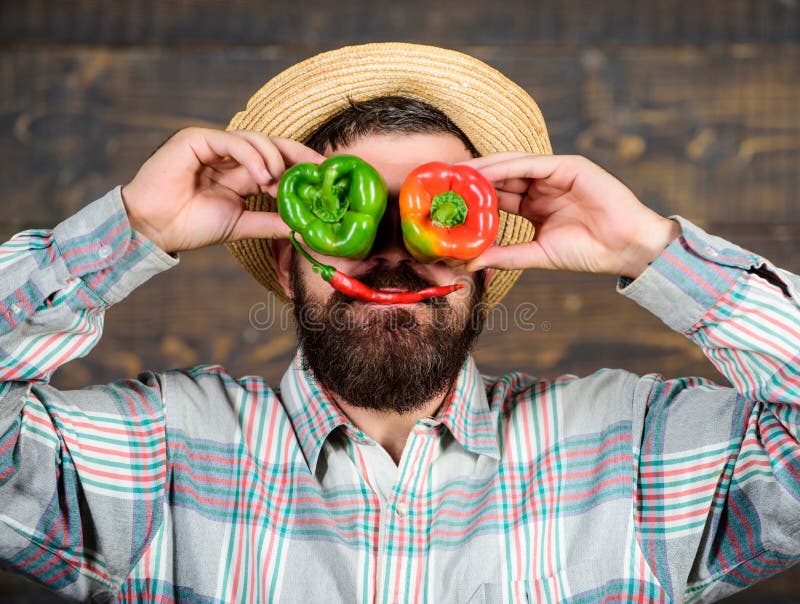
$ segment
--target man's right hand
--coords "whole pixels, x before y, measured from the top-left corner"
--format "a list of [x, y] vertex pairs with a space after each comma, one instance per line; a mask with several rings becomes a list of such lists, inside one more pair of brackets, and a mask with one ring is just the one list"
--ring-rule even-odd
[[288, 237], [290, 229], [275, 212], [256, 212], [246, 210], [244, 201], [248, 195], [264, 192], [276, 197], [278, 180], [288, 166], [303, 162], [320, 163], [326, 158], [298, 142], [249, 131], [226, 131], [198, 128], [187, 128], [176, 133], [145, 162], [131, 182], [122, 188], [122, 199], [132, 227], [147, 237], [165, 251], [172, 253], [240, 239]]

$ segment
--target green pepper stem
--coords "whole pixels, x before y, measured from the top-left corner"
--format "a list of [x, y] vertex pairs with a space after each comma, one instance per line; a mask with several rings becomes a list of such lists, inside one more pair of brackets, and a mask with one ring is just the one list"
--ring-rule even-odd
[[331, 214], [340, 218], [339, 213], [342, 208], [342, 201], [336, 193], [335, 186], [337, 172], [332, 166], [325, 170], [321, 187], [322, 197], [327, 209]]
[[460, 225], [465, 221], [467, 214], [467, 206], [463, 197], [451, 190], [439, 194], [433, 197], [430, 212], [430, 217], [435, 227], [451, 227]]
[[336, 269], [332, 266], [321, 263], [304, 250], [297, 241], [295, 235], [295, 231], [290, 231], [290, 238], [293, 245], [298, 252], [312, 264], [312, 270], [320, 274], [324, 280], [329, 281], [331, 280]]

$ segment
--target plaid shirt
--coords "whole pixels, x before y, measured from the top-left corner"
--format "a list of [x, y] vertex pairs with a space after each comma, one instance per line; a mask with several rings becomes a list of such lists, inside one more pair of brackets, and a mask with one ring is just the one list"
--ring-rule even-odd
[[252, 376], [236, 379], [218, 365], [173, 370], [74, 391], [58, 391], [47, 383], [56, 367], [88, 353], [100, 338], [105, 310], [151, 276], [178, 262], [131, 229], [116, 189], [51, 230], [26, 230], [0, 249], [0, 561], [66, 596], [97, 602], [490, 602], [705, 601], [717, 599], [788, 567], [800, 557], [800, 294], [800, 279], [751, 252], [708, 234], [678, 215], [683, 231], [636, 280], [619, 279], [617, 289], [696, 343], [735, 388], [694, 377], [668, 379], [659, 374], [638, 375], [619, 369], [603, 369], [585, 377], [565, 374], [550, 381], [515, 372], [499, 377], [482, 376], [470, 357], [437, 416], [415, 423], [398, 466], [373, 440], [349, 422], [295, 359], [277, 389]]

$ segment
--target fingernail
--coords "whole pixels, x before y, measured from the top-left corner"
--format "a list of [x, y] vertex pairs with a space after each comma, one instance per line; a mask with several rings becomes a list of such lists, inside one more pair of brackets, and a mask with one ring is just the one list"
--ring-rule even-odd
[[273, 177], [272, 176], [269, 171], [265, 169], [263, 172], [264, 172], [264, 176], [267, 181], [272, 180]]

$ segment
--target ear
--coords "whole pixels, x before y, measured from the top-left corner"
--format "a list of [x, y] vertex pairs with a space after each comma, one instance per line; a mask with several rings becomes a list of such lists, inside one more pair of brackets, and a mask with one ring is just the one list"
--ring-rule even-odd
[[290, 299], [294, 299], [294, 292], [292, 291], [290, 278], [292, 250], [291, 242], [287, 239], [274, 239], [269, 242], [274, 260], [278, 279], [286, 294]]

